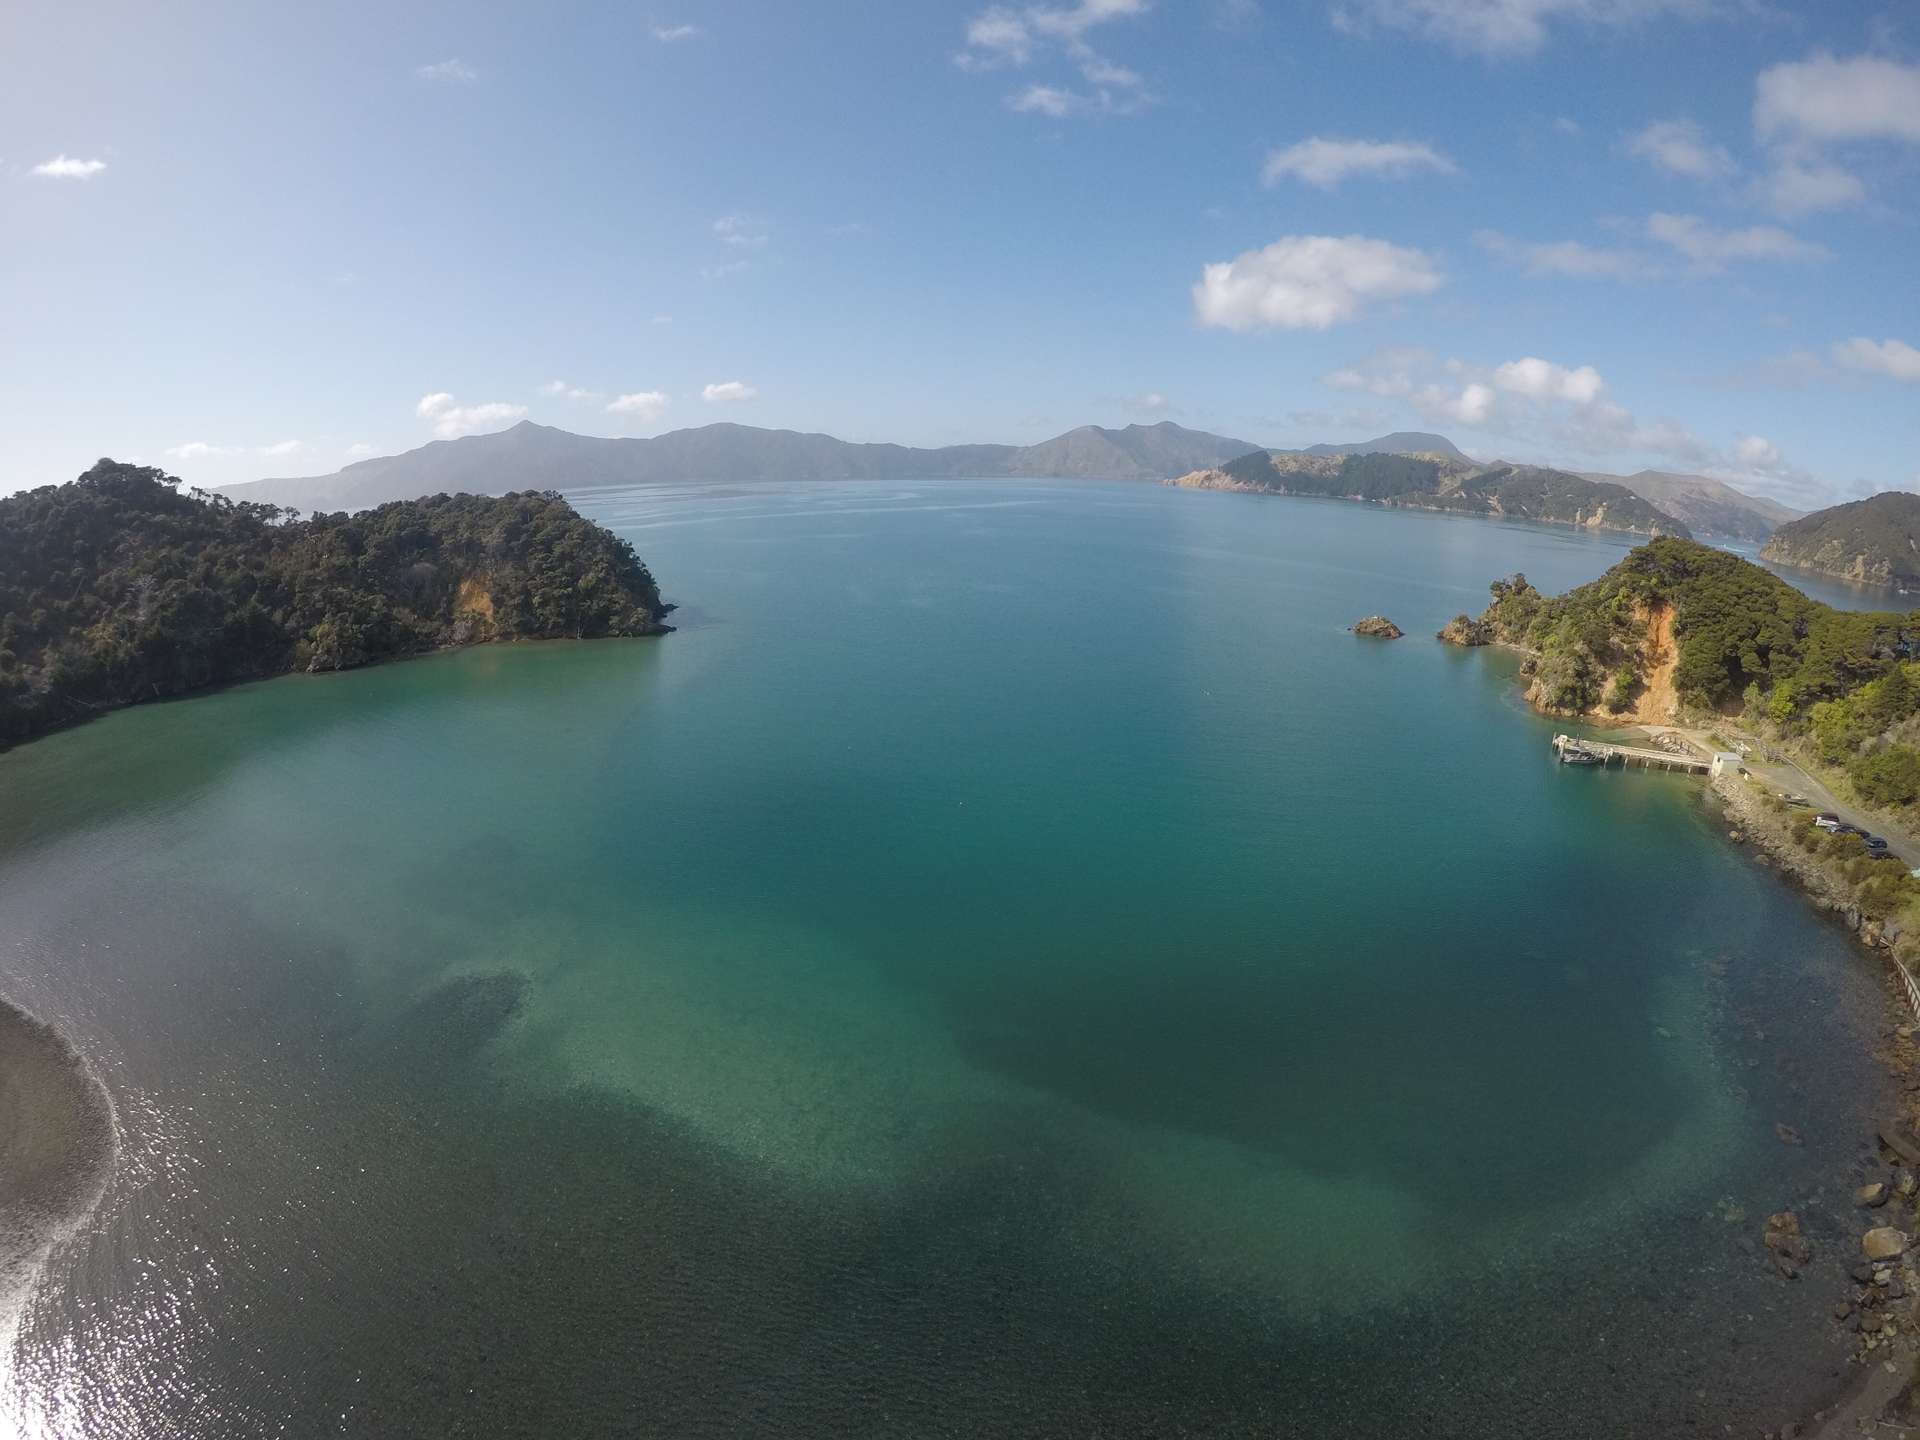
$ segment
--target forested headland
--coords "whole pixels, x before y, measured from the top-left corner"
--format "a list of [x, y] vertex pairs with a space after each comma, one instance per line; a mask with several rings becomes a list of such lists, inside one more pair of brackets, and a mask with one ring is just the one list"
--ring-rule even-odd
[[0, 497], [0, 747], [108, 709], [225, 683], [298, 671], [337, 670], [451, 646], [499, 640], [655, 635], [668, 629], [657, 583], [628, 542], [579, 515], [557, 492], [433, 496], [361, 512], [312, 515], [190, 490], [159, 469], [102, 460], [75, 481]]

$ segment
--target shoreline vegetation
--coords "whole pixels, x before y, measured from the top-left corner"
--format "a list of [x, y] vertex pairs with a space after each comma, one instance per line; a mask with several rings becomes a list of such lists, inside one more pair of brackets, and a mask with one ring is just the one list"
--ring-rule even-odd
[[443, 493], [354, 515], [301, 513], [192, 490], [158, 469], [102, 460], [73, 482], [0, 497], [0, 749], [113, 708], [281, 674], [338, 670], [477, 643], [514, 640], [659, 635], [670, 630], [657, 584], [628, 542], [581, 516], [558, 493], [529, 491], [494, 498]]
[[[1756, 1250], [1788, 1282], [1813, 1262], [1840, 1264], [1852, 1282], [1850, 1297], [1834, 1306], [1830, 1321], [1853, 1339], [1858, 1369], [1832, 1407], [1781, 1433], [1838, 1436], [1861, 1422], [1920, 1423], [1920, 1226], [1920, 1027], [1905, 979], [1920, 968], [1920, 879], [1908, 872], [1920, 857], [1909, 835], [1920, 812], [1920, 614], [1842, 612], [1812, 600], [1757, 565], [1691, 541], [1660, 537], [1638, 548], [1597, 580], [1556, 597], [1544, 596], [1519, 575], [1492, 582], [1490, 606], [1478, 617], [1457, 615], [1436, 637], [1445, 644], [1507, 647], [1523, 655], [1519, 676], [1533, 710], [1614, 727], [1675, 728], [1690, 745], [1707, 751], [1732, 749], [1727, 735], [1751, 735], [1750, 774], [1722, 773], [1708, 782], [1728, 838], [1764, 868], [1777, 870], [1890, 966], [1879, 977], [1889, 1013], [1876, 1052], [1900, 1098], [1878, 1121], [1866, 1158], [1849, 1175], [1860, 1239], [1836, 1255], [1816, 1255], [1792, 1209], [1768, 1217]], [[1908, 852], [1904, 862], [1875, 858], [1862, 838], [1814, 827], [1814, 803], [1786, 798], [1801, 788], [1832, 792]], [[1775, 1135], [1784, 1144], [1801, 1143], [1791, 1126], [1778, 1124]], [[1790, 786], [1795, 770], [1815, 784]]]
[[53, 1027], [0, 998], [0, 1345], [8, 1342], [14, 1322], [35, 1274], [54, 1244], [78, 1228], [99, 1202], [111, 1175], [117, 1151], [116, 1125], [110, 1093], [69, 1040]]
[[1591, 480], [1565, 471], [1500, 463], [1484, 465], [1439, 452], [1318, 454], [1258, 450], [1220, 466], [1193, 471], [1162, 483], [1177, 488], [1330, 498], [1385, 506], [1529, 521], [1647, 536], [1692, 536], [1687, 526], [1623, 485]]

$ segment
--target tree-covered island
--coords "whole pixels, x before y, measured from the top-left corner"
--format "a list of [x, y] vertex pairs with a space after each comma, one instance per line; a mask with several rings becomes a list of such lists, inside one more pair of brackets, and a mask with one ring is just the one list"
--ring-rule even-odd
[[431, 496], [362, 512], [312, 515], [190, 490], [157, 469], [102, 460], [75, 481], [0, 497], [0, 747], [108, 709], [230, 682], [298, 671], [336, 670], [452, 646], [500, 640], [658, 635], [669, 629], [656, 583], [629, 543], [576, 513], [558, 493]]

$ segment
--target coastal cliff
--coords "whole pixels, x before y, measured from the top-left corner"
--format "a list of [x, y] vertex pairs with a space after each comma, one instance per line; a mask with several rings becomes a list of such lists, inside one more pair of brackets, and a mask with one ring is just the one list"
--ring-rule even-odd
[[1164, 483], [1181, 488], [1336, 498], [1396, 507], [1481, 515], [1643, 535], [1691, 537], [1685, 525], [1622, 485], [1592, 481], [1563, 471], [1505, 464], [1481, 465], [1442, 453], [1317, 455], [1308, 453], [1257, 451], [1221, 466], [1194, 471]]
[[0, 747], [108, 709], [225, 683], [297, 671], [334, 670], [486, 640], [661, 635], [667, 610], [652, 576], [627, 542], [580, 516], [558, 494], [440, 495], [383, 506], [360, 515], [299, 513], [178, 488], [180, 482], [158, 470], [103, 460], [75, 481], [0, 498]]

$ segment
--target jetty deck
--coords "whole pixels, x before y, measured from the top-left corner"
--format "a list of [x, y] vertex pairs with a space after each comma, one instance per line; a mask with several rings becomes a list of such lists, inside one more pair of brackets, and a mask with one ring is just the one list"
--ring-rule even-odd
[[1557, 733], [1552, 740], [1553, 750], [1563, 758], [1569, 753], [1597, 757], [1603, 765], [1619, 761], [1623, 766], [1638, 765], [1705, 774], [1714, 770], [1715, 758], [1688, 751], [1680, 752], [1648, 747], [1631, 746], [1585, 739]]

